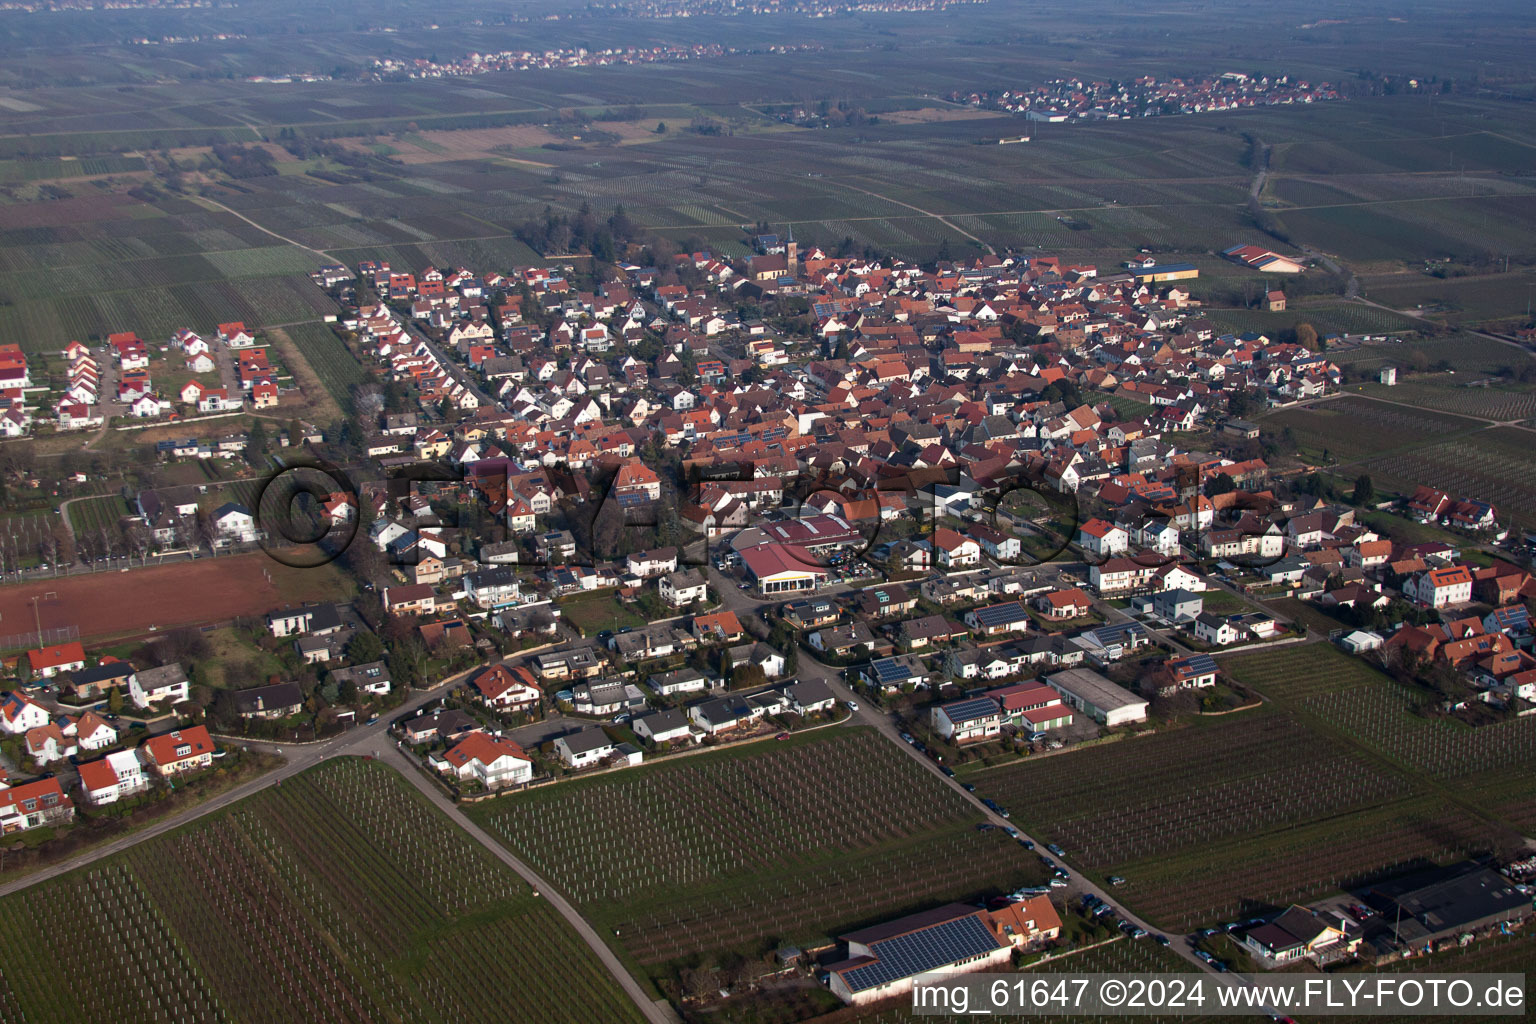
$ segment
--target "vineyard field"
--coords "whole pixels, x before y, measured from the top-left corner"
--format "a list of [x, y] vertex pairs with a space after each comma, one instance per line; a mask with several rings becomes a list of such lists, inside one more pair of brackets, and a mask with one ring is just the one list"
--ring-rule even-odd
[[1304, 458], [1318, 462], [1353, 461], [1417, 442], [1423, 443], [1448, 434], [1476, 430], [1479, 425], [1476, 421], [1443, 413], [1413, 410], [1352, 395], [1297, 408], [1283, 409], [1264, 418], [1260, 423], [1267, 434], [1280, 435], [1289, 430], [1299, 454]]
[[1515, 383], [1500, 382], [1484, 387], [1470, 387], [1447, 378], [1426, 376], [1422, 378], [1408, 378], [1391, 387], [1367, 385], [1364, 394], [1392, 401], [1447, 413], [1503, 421], [1525, 420], [1536, 416], [1536, 388]]
[[9, 1020], [229, 1021], [293, 1019], [296, 1006], [311, 1020], [504, 1021], [510, 993], [530, 1019], [601, 1023], [644, 1020], [571, 929], [512, 872], [434, 810], [394, 772], [374, 762], [336, 759], [184, 828], [0, 901], [0, 1017]]
[[501, 799], [472, 809], [473, 816], [580, 905], [585, 913], [617, 930], [627, 950], [640, 964], [662, 964], [706, 950], [741, 948], [772, 940], [804, 943], [941, 902], [1006, 890], [1042, 876], [1040, 864], [999, 833], [976, 833], [980, 814], [875, 733], [861, 729], [712, 754]]
[[1456, 496], [1490, 502], [1495, 505], [1501, 525], [1536, 525], [1536, 467], [1529, 457], [1535, 433], [1518, 427], [1493, 427], [1477, 433], [1404, 452], [1376, 456], [1364, 464], [1375, 481], [1409, 493], [1419, 484], [1436, 487]]

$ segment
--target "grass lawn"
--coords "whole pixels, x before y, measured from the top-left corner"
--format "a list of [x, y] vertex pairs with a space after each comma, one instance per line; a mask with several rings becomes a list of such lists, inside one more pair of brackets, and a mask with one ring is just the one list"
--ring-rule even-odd
[[633, 628], [645, 626], [649, 622], [632, 607], [619, 601], [611, 589], [562, 599], [559, 604], [562, 619], [581, 630], [584, 635], [591, 636], [603, 630], [616, 630], [627, 626]]
[[1347, 629], [1346, 624], [1315, 604], [1293, 597], [1286, 597], [1264, 603], [1273, 611], [1325, 636], [1335, 629]]
[[1234, 614], [1246, 610], [1248, 606], [1241, 598], [1225, 590], [1217, 589], [1211, 589], [1204, 592], [1200, 595], [1203, 601], [1203, 610], [1218, 615]]
[[235, 687], [244, 686], [282, 672], [281, 664], [275, 656], [257, 646], [244, 631], [233, 627], [225, 627], [203, 634], [211, 647], [209, 657], [198, 663], [194, 670], [197, 684], [217, 687]]
[[355, 584], [336, 564], [330, 563], [316, 567], [290, 567], [269, 559], [269, 570], [274, 587], [283, 601], [292, 603], [338, 601], [350, 599], [355, 594]]

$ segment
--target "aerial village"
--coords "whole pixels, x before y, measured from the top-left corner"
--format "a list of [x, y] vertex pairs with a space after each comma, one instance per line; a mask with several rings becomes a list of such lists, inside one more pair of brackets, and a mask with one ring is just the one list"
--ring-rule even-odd
[[[1044, 756], [1194, 712], [1242, 709], [1258, 699], [1222, 672], [1222, 653], [1317, 640], [1305, 622], [1269, 610], [1265, 600], [1297, 597], [1359, 626], [1322, 639], [1438, 690], [1442, 714], [1520, 714], [1536, 697], [1529, 612], [1536, 579], [1510, 561], [1466, 561], [1458, 544], [1405, 542], [1365, 522], [1366, 511], [1443, 527], [1470, 546], [1503, 537], [1492, 505], [1423, 487], [1401, 502], [1338, 501], [1271, 472], [1257, 428], [1239, 414], [1330, 393], [1346, 380], [1323, 346], [1215, 331], [1183, 283], [1198, 272], [1139, 256], [1110, 271], [1043, 256], [985, 255], [928, 266], [841, 256], [763, 231], [749, 260], [694, 251], [661, 266], [622, 262], [583, 288], [561, 262], [498, 273], [369, 262], [311, 274], [340, 304], [332, 328], [378, 382], [343, 438], [307, 432], [295, 441], [367, 472], [310, 510], [319, 523], [352, 539], [343, 555], [363, 590], [357, 602], [279, 606], [241, 628], [285, 671], [199, 704], [179, 661], [142, 665], [65, 642], [28, 651], [0, 711], [18, 769], [0, 795], [5, 831], [67, 827], [78, 804], [94, 809], [187, 781], [223, 755], [214, 736], [318, 737], [396, 709], [411, 690], [448, 676], [452, 690], [395, 724], [400, 746], [457, 797], [519, 790], [712, 746], [778, 738], [877, 709], [947, 777], [956, 765]], [[224, 323], [210, 343], [189, 329], [154, 347], [127, 332], [65, 352], [71, 385], [56, 403], [57, 430], [118, 418], [213, 412], [262, 403], [273, 370], [244, 324]], [[964, 947], [944, 964], [1050, 942], [1060, 925], [1048, 895], [1071, 876], [1056, 864], [1051, 882], [990, 910], [959, 904], [846, 937], [850, 959], [828, 971], [830, 987], [850, 1002], [887, 997], [913, 973], [874, 951], [899, 937], [931, 932]], [[236, 502], [199, 510], [198, 488], [143, 489], [132, 501], [151, 548], [214, 554], [267, 542], [257, 512]], [[1276, 959], [1350, 936], [1349, 926], [1302, 910], [1254, 932]], [[152, 347], [228, 376], [228, 385], [166, 397], [145, 374]], [[29, 422], [26, 357], [0, 352], [12, 417]], [[129, 702], [158, 716], [148, 736], [120, 728], [116, 716]], [[383, 480], [422, 463], [438, 467], [401, 493]], [[158, 448], [166, 463], [208, 455], [192, 440]]]

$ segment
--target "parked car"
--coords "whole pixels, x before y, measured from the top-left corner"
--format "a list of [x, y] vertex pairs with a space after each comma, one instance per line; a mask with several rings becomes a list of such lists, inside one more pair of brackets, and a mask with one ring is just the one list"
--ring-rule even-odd
[[1118, 886], [1124, 884], [1126, 880], [1122, 877], [1117, 875], [1113, 875], [1108, 877], [1107, 881], [1110, 886]]
[[961, 785], [966, 792], [973, 793], [976, 789], [975, 785], [967, 782], [961, 783]]
[[1065, 850], [1056, 844], [1052, 843], [1051, 844], [1047, 844], [1046, 849], [1057, 857], [1065, 857]]

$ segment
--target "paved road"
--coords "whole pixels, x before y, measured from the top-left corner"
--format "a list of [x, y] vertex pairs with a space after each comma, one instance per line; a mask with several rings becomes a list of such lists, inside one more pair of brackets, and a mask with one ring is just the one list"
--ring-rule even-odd
[[415, 340], [424, 344], [433, 354], [440, 364], [452, 377], [478, 397], [482, 404], [493, 407], [497, 405], [496, 399], [480, 386], [478, 382], [466, 369], [456, 355], [451, 356], [438, 344], [421, 331], [408, 316], [400, 320], [405, 326], [408, 334]]
[[421, 771], [386, 738], [374, 751], [387, 763], [396, 768], [441, 811], [460, 828], [497, 858], [517, 873], [559, 912], [585, 941], [624, 990], [653, 1024], [676, 1024], [678, 1018], [665, 1001], [652, 1001], [593, 926], [549, 883], [473, 822], [437, 787], [421, 775]]

